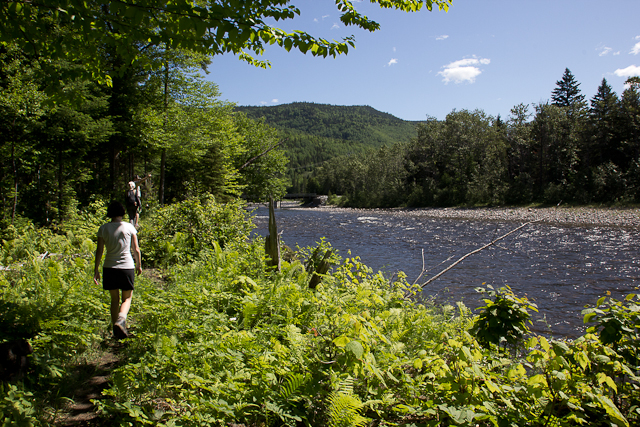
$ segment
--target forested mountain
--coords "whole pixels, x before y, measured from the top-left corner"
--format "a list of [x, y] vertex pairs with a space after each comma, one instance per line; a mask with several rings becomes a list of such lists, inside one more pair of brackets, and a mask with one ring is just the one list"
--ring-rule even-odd
[[406, 121], [368, 106], [340, 106], [300, 102], [275, 106], [261, 107], [240, 106], [236, 108], [252, 119], [264, 119], [265, 123], [278, 129], [282, 139], [286, 139], [284, 146], [290, 160], [288, 173], [292, 183], [292, 192], [307, 192], [307, 179], [310, 173], [327, 160], [343, 155], [361, 155], [369, 149], [392, 145], [399, 142], [406, 142], [417, 136], [417, 126], [420, 122]]

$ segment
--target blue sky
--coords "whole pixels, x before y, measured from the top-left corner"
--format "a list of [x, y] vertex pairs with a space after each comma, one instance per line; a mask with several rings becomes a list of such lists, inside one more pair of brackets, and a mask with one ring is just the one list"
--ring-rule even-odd
[[444, 119], [452, 110], [479, 109], [489, 115], [507, 118], [512, 107], [518, 104], [535, 104], [547, 101], [566, 67], [570, 69], [587, 99], [592, 99], [604, 76], [620, 97], [626, 78], [631, 75], [640, 76], [640, 0], [597, 1], [587, 0], [455, 0], [448, 12], [423, 10], [415, 14], [383, 9], [366, 1], [353, 2], [360, 12], [381, 24], [381, 29], [373, 33], [341, 24], [335, 2], [330, 0], [292, 0], [302, 13], [294, 20], [280, 21], [278, 26], [286, 31], [303, 30], [316, 36], [336, 40], [352, 35], [356, 37], [356, 48], [336, 58], [320, 58], [271, 46], [261, 58], [271, 61], [271, 68], [266, 70], [253, 67], [230, 55], [214, 57], [207, 78], [218, 85], [224, 99], [239, 105], [275, 105], [296, 102], [310, 102], [338, 105], [367, 105], [406, 120], [423, 120], [429, 116]]

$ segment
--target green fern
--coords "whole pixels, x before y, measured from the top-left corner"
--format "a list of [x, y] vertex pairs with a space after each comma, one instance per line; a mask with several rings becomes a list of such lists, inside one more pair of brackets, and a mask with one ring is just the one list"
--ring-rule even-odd
[[329, 406], [328, 410], [329, 424], [332, 427], [357, 427], [365, 425], [367, 420], [362, 416], [360, 412], [364, 405], [357, 396], [353, 394], [353, 378], [349, 377], [340, 383], [335, 391], [329, 395]]
[[305, 374], [290, 374], [286, 380], [286, 383], [280, 392], [280, 396], [284, 401], [289, 400], [298, 389], [305, 384], [309, 376]]

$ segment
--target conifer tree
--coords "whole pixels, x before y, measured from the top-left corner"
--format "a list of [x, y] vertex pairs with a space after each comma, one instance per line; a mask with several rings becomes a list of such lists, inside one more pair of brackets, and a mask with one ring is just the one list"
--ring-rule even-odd
[[619, 139], [617, 135], [620, 102], [616, 94], [607, 82], [603, 77], [601, 84], [598, 88], [596, 95], [590, 100], [591, 106], [589, 111], [592, 128], [592, 153], [596, 158], [591, 159], [599, 164], [611, 161], [619, 165], [621, 161], [619, 147]]
[[556, 82], [557, 87], [552, 91], [552, 97], [553, 105], [564, 107], [570, 107], [583, 106], [586, 98], [580, 93], [579, 84], [569, 69], [566, 67], [562, 79]]

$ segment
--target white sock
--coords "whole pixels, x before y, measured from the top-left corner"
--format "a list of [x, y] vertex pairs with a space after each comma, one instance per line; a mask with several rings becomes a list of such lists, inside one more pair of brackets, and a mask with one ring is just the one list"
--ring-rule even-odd
[[121, 312], [118, 316], [119, 319], [122, 318], [125, 320], [127, 319], [127, 314], [122, 314]]

